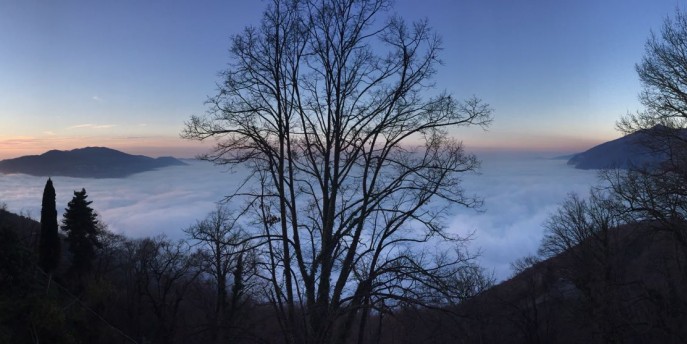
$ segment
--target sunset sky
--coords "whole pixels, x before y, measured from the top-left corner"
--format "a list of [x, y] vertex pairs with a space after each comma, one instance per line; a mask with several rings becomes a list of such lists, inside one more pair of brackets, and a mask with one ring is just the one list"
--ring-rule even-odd
[[[151, 156], [170, 155], [189, 157], [205, 149], [197, 143], [181, 140], [178, 135], [189, 115], [205, 113], [204, 99], [214, 93], [218, 73], [229, 63], [229, 38], [247, 25], [258, 24], [266, 1], [250, 0], [200, 1], [78, 1], [8, 0], [0, 3], [0, 159], [40, 153], [50, 149], [69, 149], [87, 146], [106, 146]], [[517, 1], [495, 0], [396, 0], [396, 12], [407, 20], [427, 19], [443, 38], [444, 49], [436, 86], [460, 98], [477, 95], [495, 108], [495, 121], [488, 131], [462, 130], [455, 133], [473, 150], [532, 150], [548, 152], [576, 152], [619, 136], [613, 125], [620, 115], [640, 109], [636, 96], [640, 87], [633, 65], [641, 60], [650, 30], [659, 31], [665, 17], [678, 8], [687, 9], [687, 0], [593, 0], [571, 1], [530, 0]]]

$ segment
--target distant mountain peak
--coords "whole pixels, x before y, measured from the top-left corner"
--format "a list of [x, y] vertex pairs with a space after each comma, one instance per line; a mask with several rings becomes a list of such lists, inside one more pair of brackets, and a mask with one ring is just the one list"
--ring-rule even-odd
[[171, 157], [153, 158], [141, 155], [133, 155], [105, 147], [85, 147], [66, 151], [56, 150], [50, 150], [40, 155], [32, 155], [0, 161], [0, 173], [20, 173], [38, 176], [62, 176], [86, 178], [122, 178], [132, 174], [143, 172], [163, 167], [187, 164]]

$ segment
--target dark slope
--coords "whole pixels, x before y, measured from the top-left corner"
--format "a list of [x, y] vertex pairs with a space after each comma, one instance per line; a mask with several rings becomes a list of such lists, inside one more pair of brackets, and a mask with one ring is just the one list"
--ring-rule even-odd
[[402, 343], [593, 343], [684, 343], [687, 336], [687, 298], [683, 292], [687, 287], [687, 277], [684, 273], [684, 255], [677, 249], [675, 238], [667, 232], [656, 231], [657, 227], [647, 224], [620, 227], [609, 232], [608, 241], [587, 241], [568, 251], [536, 264], [507, 280], [466, 301], [440, 312], [417, 309], [410, 309], [395, 316], [389, 323], [387, 336], [403, 339]]
[[1, 204], [2, 200], [0, 198], [0, 228], [6, 228], [11, 230], [16, 233], [23, 244], [28, 247], [31, 247], [33, 243], [37, 242], [40, 231], [40, 223], [28, 217], [12, 213], [4, 209]]
[[52, 150], [40, 155], [33, 155], [0, 161], [0, 173], [22, 173], [37, 176], [63, 176], [85, 178], [121, 178], [133, 174], [169, 166], [186, 164], [172, 157], [152, 158], [140, 155], [132, 155], [112, 149], [101, 147], [87, 147], [68, 151]]
[[[605, 258], [600, 243], [585, 242], [571, 250], [537, 264], [470, 301], [461, 309], [465, 314], [474, 316], [473, 321], [491, 321], [490, 329], [476, 336], [488, 337], [491, 342], [527, 343], [537, 341], [544, 343], [583, 343], [604, 342], [604, 329], [616, 342], [635, 343], [667, 343], [687, 333], [681, 325], [687, 318], [687, 311], [684, 307], [685, 297], [672, 295], [673, 289], [684, 290], [687, 281], [681, 269], [679, 255], [676, 251], [674, 238], [668, 232], [656, 232], [653, 226], [629, 225], [610, 231], [608, 245], [609, 255]], [[671, 303], [675, 309], [667, 311], [664, 307]]]
[[573, 156], [568, 160], [568, 164], [580, 169], [594, 169], [617, 168], [626, 169], [632, 166], [642, 166], [648, 164], [655, 164], [659, 163], [664, 159], [659, 155], [653, 154], [649, 148], [645, 147], [642, 143], [648, 138], [646, 133], [642, 132], [637, 132], [612, 141], [607, 142], [596, 146], [582, 153], [577, 154]]

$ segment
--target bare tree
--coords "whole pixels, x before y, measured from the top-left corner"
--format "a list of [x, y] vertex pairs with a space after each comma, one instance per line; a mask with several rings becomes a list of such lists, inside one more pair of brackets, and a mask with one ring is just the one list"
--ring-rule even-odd
[[593, 326], [598, 339], [604, 342], [618, 342], [622, 337], [622, 326], [627, 324], [622, 315], [624, 311], [618, 299], [618, 286], [622, 283], [614, 263], [620, 250], [618, 235], [615, 231], [625, 222], [622, 205], [612, 196], [599, 189], [592, 189], [588, 199], [581, 199], [577, 194], [570, 194], [558, 210], [545, 224], [546, 231], [539, 252], [541, 256], [548, 257], [561, 256], [561, 274], [563, 279], [572, 283], [580, 293], [582, 297], [577, 317], [583, 321], [592, 320], [589, 324]]
[[194, 284], [201, 271], [196, 268], [196, 263], [190, 253], [190, 246], [183, 241], [173, 242], [161, 235], [155, 238], [138, 241], [135, 256], [140, 273], [138, 275], [138, 284], [143, 297], [149, 302], [151, 310], [157, 321], [155, 337], [159, 343], [171, 343], [176, 337], [176, 332], [181, 304], [187, 296], [188, 289]]
[[[684, 309], [685, 302], [679, 293], [664, 293], [665, 290], [677, 290], [687, 274], [687, 222], [687, 44], [687, 13], [678, 9], [673, 16], [667, 18], [658, 34], [652, 32], [645, 45], [645, 53], [641, 62], [635, 66], [642, 85], [642, 90], [638, 97], [644, 107], [642, 111], [624, 116], [616, 125], [624, 133], [642, 132], [644, 140], [640, 142], [650, 149], [653, 154], [661, 158], [661, 163], [655, 166], [637, 166], [625, 171], [606, 171], [601, 175], [608, 183], [610, 192], [622, 206], [628, 220], [638, 226], [648, 227], [657, 241], [665, 240], [663, 234], [668, 234], [673, 243], [672, 247], [673, 253], [667, 261], [654, 268], [669, 271], [662, 280], [669, 287], [657, 288], [663, 293], [651, 293], [660, 298], [666, 297], [674, 309]], [[675, 318], [684, 321], [682, 312], [663, 313], [659, 311], [654, 319]], [[682, 332], [679, 326], [664, 326], [667, 332], [679, 336]]]
[[[625, 133], [642, 132], [644, 139], [642, 143], [649, 148], [653, 154], [661, 158], [661, 163], [656, 166], [638, 166], [626, 171], [605, 171], [602, 177], [608, 182], [611, 192], [623, 206], [629, 219], [633, 222], [651, 226], [655, 231], [668, 233], [675, 239], [677, 252], [682, 260], [687, 260], [687, 44], [687, 13], [677, 9], [673, 16], [667, 18], [658, 34], [652, 32], [645, 45], [645, 53], [641, 62], [635, 66], [642, 85], [642, 90], [638, 97], [645, 109], [641, 112], [626, 115], [617, 123], [617, 127]], [[682, 271], [687, 277], [687, 267]]]
[[539, 252], [543, 257], [552, 257], [566, 251], [572, 252], [584, 242], [594, 240], [594, 246], [598, 242], [605, 249], [598, 251], [599, 247], [592, 247], [591, 251], [596, 251], [600, 254], [605, 254], [609, 243], [609, 231], [617, 227], [622, 223], [621, 208], [612, 198], [598, 190], [593, 189], [588, 200], [582, 199], [576, 194], [569, 194], [556, 213], [549, 218], [545, 224], [546, 231]]
[[534, 255], [528, 255], [517, 259], [510, 264], [511, 269], [512, 273], [511, 277], [517, 276], [519, 274], [534, 266], [542, 261], [541, 257]]
[[[245, 234], [237, 222], [238, 217], [223, 206], [219, 206], [203, 220], [199, 221], [185, 230], [190, 239], [194, 242], [199, 249], [197, 255], [200, 262], [201, 270], [209, 275], [214, 282], [215, 292], [215, 303], [212, 321], [210, 328], [212, 340], [216, 342], [224, 342], [225, 328], [229, 326], [225, 322], [230, 322], [239, 304], [239, 299], [243, 296], [246, 283], [252, 273], [254, 265], [254, 258], [248, 246], [249, 241], [245, 240]], [[230, 296], [228, 296], [228, 283], [230, 277], [234, 277]]]
[[666, 231], [672, 234], [677, 243], [687, 252], [687, 185], [683, 184], [683, 177], [676, 173], [660, 169], [639, 168], [626, 171], [602, 171], [601, 176], [608, 184], [608, 188], [618, 203], [622, 204], [628, 220], [637, 223], [650, 223], [656, 231]]
[[636, 67], [643, 88], [638, 98], [646, 109], [635, 114], [628, 114], [616, 124], [621, 131], [628, 133], [641, 131], [647, 134], [643, 143], [663, 158], [663, 163], [655, 168], [634, 168], [626, 174], [610, 173], [604, 176], [612, 183], [613, 191], [622, 198], [638, 220], [651, 220], [658, 221], [662, 227], [671, 228], [680, 242], [686, 245], [687, 215], [687, 44], [687, 14], [677, 9], [674, 16], [666, 18], [659, 35], [652, 32], [646, 43], [644, 59]]
[[629, 114], [618, 122], [619, 129], [626, 132], [633, 132], [644, 129], [649, 129], [657, 125], [661, 125], [671, 128], [687, 128], [687, 59], [685, 41], [687, 37], [687, 14], [677, 9], [673, 18], [667, 17], [659, 35], [652, 31], [645, 45], [645, 54], [640, 64], [635, 67], [643, 87], [639, 97], [646, 110], [633, 115]]
[[400, 17], [382, 18], [391, 9], [389, 0], [271, 0], [258, 27], [249, 27], [234, 37], [230, 49], [232, 61], [216, 96], [209, 99], [210, 109], [206, 116], [192, 116], [181, 136], [191, 139], [216, 139], [215, 149], [203, 158], [221, 164], [245, 164], [252, 172], [246, 187], [229, 196], [246, 196], [263, 226], [259, 238], [267, 260], [265, 277], [269, 282], [268, 296], [281, 316], [281, 324], [287, 342], [313, 342], [346, 341], [356, 316], [372, 310], [376, 298], [421, 304], [456, 298], [450, 281], [470, 259], [458, 251], [447, 250], [446, 242], [459, 239], [447, 232], [441, 222], [448, 207], [457, 204], [472, 207], [480, 205], [479, 199], [466, 195], [461, 186], [460, 174], [477, 169], [479, 160], [464, 151], [461, 143], [448, 135], [456, 128], [475, 125], [484, 126], [490, 122], [492, 109], [475, 97], [460, 103], [447, 93], [435, 92], [431, 80], [439, 62], [440, 40], [423, 20], [408, 26]]

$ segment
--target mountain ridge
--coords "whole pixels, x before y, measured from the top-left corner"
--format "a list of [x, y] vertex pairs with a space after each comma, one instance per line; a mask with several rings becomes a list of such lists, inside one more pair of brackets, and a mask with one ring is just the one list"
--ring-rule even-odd
[[105, 147], [86, 147], [70, 150], [51, 150], [39, 155], [29, 155], [0, 161], [0, 173], [6, 174], [21, 173], [36, 176], [61, 176], [83, 178], [123, 178], [133, 174], [170, 166], [179, 166], [187, 164], [173, 157], [163, 157], [153, 158], [142, 155], [133, 155]]
[[[623, 169], [627, 169], [632, 167], [653, 166], [657, 166], [666, 160], [667, 156], [649, 147], [648, 143], [655, 141], [658, 136], [665, 135], [666, 130], [674, 130], [661, 125], [657, 125], [652, 128], [638, 131], [634, 133], [626, 135], [617, 139], [605, 142], [591, 148], [584, 152], [573, 155], [568, 161], [567, 164], [583, 170], [616, 168]], [[687, 130], [683, 129], [679, 129], [678, 135], [687, 135]]]

